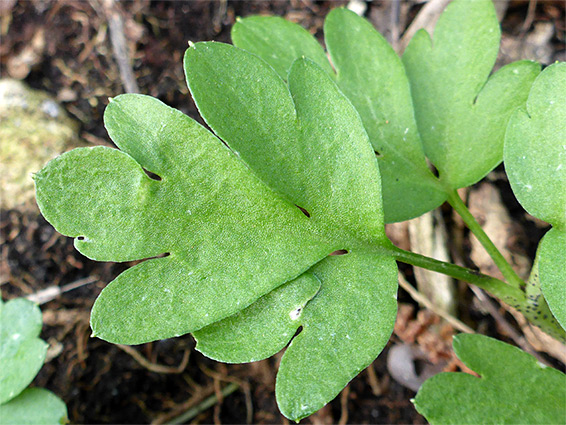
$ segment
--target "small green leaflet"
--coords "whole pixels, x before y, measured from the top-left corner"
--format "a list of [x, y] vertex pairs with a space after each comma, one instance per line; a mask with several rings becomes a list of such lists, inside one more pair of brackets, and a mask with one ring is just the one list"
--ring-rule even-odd
[[15, 424], [22, 425], [46, 425], [65, 424], [68, 422], [67, 417], [67, 409], [62, 400], [50, 391], [42, 388], [28, 388], [7, 403], [0, 406], [0, 425], [11, 425]]
[[4, 303], [0, 299], [0, 365], [0, 404], [5, 403], [17, 396], [29, 385], [43, 365], [47, 348], [47, 344], [39, 338], [42, 326], [42, 315], [38, 306], [27, 300], [19, 298]]
[[459, 358], [471, 369], [479, 374], [480, 378], [464, 373], [441, 373], [427, 380], [420, 389], [414, 401], [417, 410], [432, 424], [549, 424], [566, 424], [566, 375], [559, 371], [541, 364], [532, 356], [515, 347], [488, 337], [476, 334], [462, 334], [454, 337], [454, 349]]
[[[250, 17], [239, 20], [233, 27], [232, 38], [235, 45], [252, 52], [267, 61], [284, 79], [294, 59], [303, 56], [310, 58], [328, 71], [359, 113], [375, 151], [379, 153], [378, 162], [382, 176], [385, 222], [403, 221], [420, 215], [440, 205], [446, 198], [446, 191], [476, 183], [502, 160], [504, 125], [515, 107], [524, 104], [530, 86], [539, 71], [539, 65], [525, 61], [513, 63], [505, 67], [486, 81], [495, 61], [499, 43], [499, 28], [491, 0], [455, 0], [447, 9], [436, 30], [435, 49], [425, 31], [418, 32], [403, 58], [409, 79], [399, 58], [382, 36], [366, 21], [346, 9], [334, 9], [328, 15], [324, 24], [326, 46], [336, 73], [329, 71], [329, 64], [322, 48], [310, 34], [300, 26], [276, 17]], [[439, 170], [442, 183], [429, 171], [424, 152]], [[412, 100], [409, 83], [413, 92]]]
[[422, 138], [426, 155], [438, 170], [440, 179], [453, 189], [467, 186], [477, 182], [502, 161], [505, 129], [508, 119], [517, 107], [524, 105], [531, 85], [541, 69], [539, 65], [528, 61], [515, 62], [505, 66], [489, 77], [499, 49], [500, 31], [492, 0], [456, 0], [449, 4], [437, 23], [433, 40], [425, 30], [417, 31], [402, 57], [410, 82], [418, 128]]
[[25, 388], [32, 382], [44, 363], [47, 350], [47, 344], [39, 338], [42, 326], [42, 315], [38, 306], [32, 302], [22, 298], [17, 298], [4, 303], [0, 298], [0, 424], [41, 424], [50, 425], [58, 423], [62, 424], [66, 423], [67, 412], [66, 407], [62, 400], [48, 390], [37, 388]]
[[566, 63], [557, 63], [546, 68], [534, 82], [527, 102], [526, 111], [517, 111], [510, 121], [507, 130], [505, 144], [505, 167], [514, 193], [519, 201], [529, 213], [552, 224], [553, 228], [546, 234], [540, 243], [539, 252], [539, 273], [542, 291], [552, 312], [562, 327], [566, 329], [566, 275], [563, 268], [566, 263]]

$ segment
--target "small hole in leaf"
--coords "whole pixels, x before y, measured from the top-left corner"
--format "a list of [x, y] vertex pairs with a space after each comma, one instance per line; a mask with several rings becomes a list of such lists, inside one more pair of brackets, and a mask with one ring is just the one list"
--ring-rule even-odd
[[298, 208], [299, 208], [304, 215], [309, 218], [311, 217], [310, 213], [305, 209], [297, 205], [294, 205]]
[[337, 250], [328, 255], [332, 256], [338, 256], [348, 254], [348, 251], [344, 249], [340, 249], [342, 250]]
[[433, 165], [429, 163], [429, 167], [434, 175], [434, 176], [438, 178], [439, 177], [439, 173], [437, 169]]
[[85, 237], [84, 236], [80, 236], [76, 238], [80, 241], [84, 241], [85, 239]]
[[156, 174], [149, 171], [144, 168], [143, 169], [144, 171], [149, 178], [156, 181], [161, 181], [162, 179], [161, 177]]
[[377, 158], [384, 156], [378, 151], [374, 151], [375, 154]]

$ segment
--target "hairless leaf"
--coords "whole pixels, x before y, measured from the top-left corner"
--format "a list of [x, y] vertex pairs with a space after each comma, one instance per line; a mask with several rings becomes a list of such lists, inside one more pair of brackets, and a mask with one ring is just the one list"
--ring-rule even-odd
[[289, 74], [289, 88], [268, 64], [251, 53], [226, 44], [205, 42], [196, 44], [187, 50], [185, 57], [185, 69], [189, 88], [201, 114], [207, 123], [250, 167], [263, 180], [293, 203], [307, 210], [311, 222], [320, 234], [332, 234], [331, 238], [341, 244], [337, 249], [347, 249], [361, 242], [382, 244], [385, 239], [381, 202], [379, 173], [374, 155], [356, 111], [323, 70], [310, 60], [300, 59], [295, 62]]
[[294, 335], [301, 324], [300, 317], [307, 302], [313, 298], [319, 290], [321, 285], [318, 279], [310, 273], [305, 273], [298, 278], [283, 285], [261, 298], [249, 307], [234, 315], [201, 329], [193, 334], [197, 342], [196, 348], [206, 356], [216, 360], [228, 363], [243, 363], [257, 361], [270, 357], [285, 347]]
[[409, 85], [402, 62], [395, 52], [382, 35], [377, 32], [369, 22], [347, 9], [338, 8], [329, 13], [324, 24], [325, 39], [328, 50], [337, 73], [337, 83], [359, 112], [373, 147], [379, 154], [378, 161], [382, 178], [385, 217], [388, 222], [407, 220], [433, 209], [445, 201], [446, 196], [437, 179], [429, 169], [425, 159], [422, 145], [415, 121]]
[[29, 388], [7, 403], [0, 406], [0, 424], [5, 425], [15, 424], [22, 425], [46, 425], [63, 424], [67, 423], [67, 408], [61, 399], [51, 392], [42, 388]]
[[533, 84], [527, 103], [526, 111], [518, 110], [510, 121], [507, 130], [505, 144], [505, 167], [513, 190], [518, 200], [529, 213], [552, 224], [552, 228], [540, 243], [539, 254], [539, 273], [542, 291], [551, 310], [562, 326], [566, 330], [566, 283], [563, 266], [566, 262], [566, 63], [558, 63], [550, 66], [543, 71]]
[[551, 311], [562, 327], [566, 331], [566, 281], [564, 267], [566, 263], [566, 232], [562, 231], [557, 228], [552, 228], [544, 237], [540, 244], [540, 252], [539, 273], [541, 284], [541, 289]]
[[542, 365], [532, 356], [515, 347], [482, 335], [463, 334], [454, 337], [454, 349], [459, 358], [470, 368], [479, 374], [480, 378], [464, 373], [442, 373], [427, 380], [420, 389], [414, 401], [416, 408], [432, 424], [490, 423], [497, 424], [565, 423], [564, 408], [566, 404], [566, 375], [557, 370]]
[[[122, 274], [105, 288], [93, 307], [91, 320], [94, 333], [101, 338], [114, 342], [132, 344], [170, 337], [193, 331], [237, 312], [268, 292], [300, 274], [329, 253], [338, 248], [312, 233], [312, 225], [299, 209], [278, 197], [253, 175], [220, 141], [190, 118], [155, 99], [139, 95], [124, 95], [113, 100], [106, 110], [105, 122], [111, 136], [122, 151], [108, 148], [76, 149], [50, 162], [36, 177], [38, 203], [45, 217], [62, 233], [73, 236], [83, 235], [85, 239], [77, 242], [78, 250], [96, 259], [121, 261], [169, 252], [167, 257], [145, 261]], [[160, 174], [162, 181], [155, 181], [145, 175], [142, 167]]]
[[47, 344], [39, 338], [42, 326], [42, 316], [39, 307], [30, 301], [20, 298], [1, 304], [0, 319], [0, 373], [0, 404], [7, 402], [15, 397], [27, 387], [42, 367], [45, 359]]
[[514, 193], [521, 204], [530, 214], [566, 231], [566, 63], [559, 63], [550, 66], [542, 72], [533, 85], [526, 106], [526, 111], [520, 110], [515, 113], [509, 123], [506, 135], [505, 150], [505, 167]]
[[[322, 283], [320, 291], [305, 307], [294, 323], [289, 323], [290, 307], [280, 307], [284, 299], [282, 287], [280, 294], [273, 293], [239, 315], [204, 329], [195, 335], [203, 348], [214, 347], [213, 357], [242, 361], [273, 354], [288, 342], [299, 325], [304, 327], [284, 354], [277, 380], [277, 398], [282, 413], [294, 420], [310, 415], [336, 396], [353, 377], [371, 363], [382, 349], [391, 334], [396, 313], [396, 268], [393, 258], [379, 255], [370, 243], [378, 247], [384, 243], [381, 201], [375, 195], [380, 193], [378, 170], [376, 160], [359, 118], [352, 106], [324, 70], [310, 60], [298, 59], [292, 65], [288, 76], [289, 88], [269, 65], [252, 54], [234, 47], [217, 43], [198, 43], [187, 50], [185, 66], [189, 88], [202, 115], [213, 130], [265, 181], [295, 204], [304, 206], [310, 214], [310, 219], [318, 233], [338, 242], [348, 254], [328, 257], [310, 269]], [[251, 340], [242, 338], [229, 342], [227, 335], [248, 333], [254, 322], [263, 322], [266, 309], [279, 310], [278, 319], [267, 328], [269, 337], [264, 337], [265, 330], [253, 327]], [[223, 99], [227, 107], [220, 109], [213, 99]], [[233, 80], [236, 75], [247, 75], [248, 79]], [[257, 89], [256, 79], [262, 82], [261, 90]]]
[[425, 153], [439, 171], [440, 179], [453, 188], [465, 187], [478, 181], [501, 162], [503, 155], [503, 144], [506, 124], [514, 109], [524, 104], [530, 87], [540, 70], [539, 65], [528, 61], [515, 62], [506, 66], [487, 79], [496, 60], [500, 37], [500, 31], [493, 4], [490, 0], [455, 0], [447, 7], [437, 23], [433, 41], [424, 29], [417, 32], [404, 53], [403, 60], [410, 82], [418, 127], [424, 144]]
[[252, 52], [262, 58], [272, 66], [282, 79], [286, 80], [291, 65], [297, 58], [306, 57], [314, 61], [328, 73], [333, 74], [332, 68], [321, 45], [307, 30], [300, 26], [280, 17], [270, 16], [253, 16], [242, 19], [238, 18], [231, 31], [231, 37], [234, 45]]
[[388, 341], [393, 329], [397, 309], [396, 302], [396, 267], [392, 258], [359, 251], [353, 251], [345, 255], [328, 257], [313, 267], [312, 271], [322, 282], [321, 290], [312, 301], [307, 304], [300, 319], [304, 329], [290, 344], [283, 356], [277, 377], [276, 388], [277, 402], [282, 413], [290, 419], [299, 420], [317, 411], [330, 401], [360, 372], [372, 363]]
[[[287, 72], [295, 59], [305, 56], [322, 66], [336, 81], [342, 91], [354, 105], [362, 120], [374, 150], [379, 153], [378, 159], [382, 180], [385, 218], [387, 222], [405, 220], [422, 214], [440, 205], [446, 197], [439, 183], [427, 166], [414, 118], [409, 86], [402, 63], [388, 43], [367, 21], [347, 9], [337, 8], [330, 12], [325, 21], [325, 41], [337, 73], [333, 72], [318, 42], [302, 27], [279, 18], [255, 16], [239, 20], [233, 27], [232, 36], [234, 44], [259, 56], [275, 68], [283, 78], [287, 78]], [[287, 61], [283, 67], [283, 57]]]

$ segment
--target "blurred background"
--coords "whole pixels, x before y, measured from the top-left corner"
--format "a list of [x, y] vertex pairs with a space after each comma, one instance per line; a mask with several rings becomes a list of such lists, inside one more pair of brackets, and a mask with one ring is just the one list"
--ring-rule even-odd
[[[275, 374], [279, 356], [249, 365], [223, 365], [207, 359], [195, 351], [190, 335], [129, 348], [90, 338], [89, 311], [100, 290], [130, 264], [94, 263], [73, 249], [71, 240], [60, 235], [38, 214], [31, 176], [50, 159], [76, 146], [112, 145], [102, 124], [102, 115], [109, 98], [125, 92], [137, 92], [151, 95], [201, 121], [186, 87], [181, 61], [188, 41], [215, 40], [230, 43], [230, 29], [236, 17], [257, 14], [279, 15], [302, 25], [322, 41], [323, 18], [334, 7], [344, 6], [369, 19], [400, 53], [417, 28], [431, 29], [448, 0], [350, 1], [199, 1], [27, 0], [0, 0], [0, 231], [1, 241], [0, 286], [4, 300], [25, 295], [40, 302], [45, 322], [41, 337], [49, 343], [48, 359], [34, 383], [52, 390], [67, 403], [71, 423], [166, 423], [183, 414], [186, 423], [287, 423], [277, 410], [274, 393]], [[328, 406], [302, 422], [318, 424], [345, 423], [426, 423], [409, 402], [425, 378], [443, 370], [457, 370], [463, 367], [451, 352], [451, 337], [455, 332], [474, 331], [498, 337], [536, 354], [540, 360], [562, 368], [565, 362], [563, 346], [527, 325], [521, 315], [474, 288], [402, 265], [399, 315], [394, 335], [385, 351]], [[497, 0], [496, 7], [503, 31], [498, 67], [518, 59], [532, 59], [547, 65], [557, 60], [565, 61], [566, 25], [564, 0]], [[483, 182], [462, 193], [482, 226], [520, 273], [528, 272], [538, 242], [548, 227], [525, 213], [514, 199], [501, 167], [497, 169]], [[498, 275], [489, 258], [449, 208], [442, 208], [418, 219], [387, 226], [388, 235], [398, 246]]]

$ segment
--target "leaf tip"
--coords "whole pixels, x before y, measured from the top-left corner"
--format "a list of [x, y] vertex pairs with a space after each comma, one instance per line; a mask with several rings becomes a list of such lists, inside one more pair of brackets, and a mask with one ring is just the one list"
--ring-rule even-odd
[[193, 41], [189, 40], [188, 41], [189, 48], [194, 48], [195, 44]]

